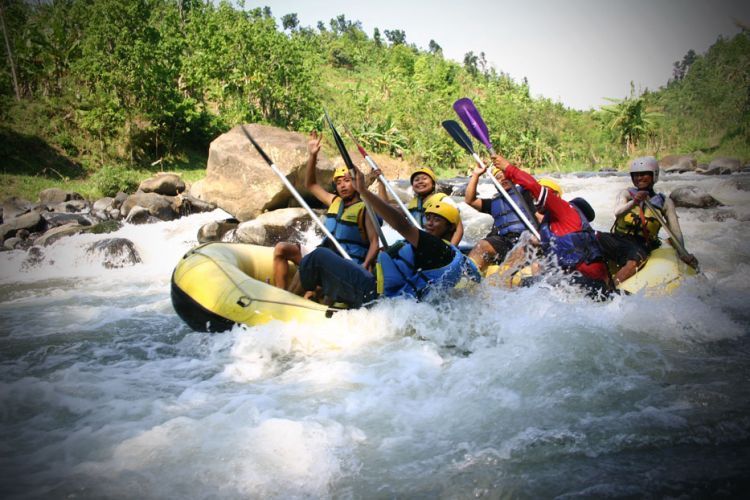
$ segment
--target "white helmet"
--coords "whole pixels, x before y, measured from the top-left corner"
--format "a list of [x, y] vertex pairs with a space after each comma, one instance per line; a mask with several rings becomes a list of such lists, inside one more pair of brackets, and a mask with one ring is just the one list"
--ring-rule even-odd
[[653, 174], [653, 181], [655, 184], [658, 180], [659, 174], [659, 164], [655, 157], [650, 156], [635, 158], [630, 164], [630, 174], [641, 172], [649, 172]]

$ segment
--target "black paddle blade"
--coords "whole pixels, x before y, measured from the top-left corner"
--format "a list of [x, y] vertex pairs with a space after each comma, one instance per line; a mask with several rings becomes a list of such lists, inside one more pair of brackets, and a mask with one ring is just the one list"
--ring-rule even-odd
[[273, 164], [272, 160], [268, 156], [258, 144], [252, 137], [247, 130], [243, 124], [241, 127], [244, 133], [264, 160], [268, 163], [269, 166]]
[[338, 149], [348, 169], [356, 171], [353, 163], [340, 135], [339, 135], [330, 118], [326, 110], [324, 110], [325, 117], [333, 136]]
[[470, 154], [475, 154], [473, 147], [472, 141], [457, 122], [453, 120], [445, 120], [441, 124], [458, 145], [465, 149]]

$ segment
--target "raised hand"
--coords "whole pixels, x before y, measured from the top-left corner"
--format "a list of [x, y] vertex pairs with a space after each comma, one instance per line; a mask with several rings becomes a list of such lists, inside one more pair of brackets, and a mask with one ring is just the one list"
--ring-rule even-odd
[[307, 145], [308, 153], [311, 155], [317, 155], [321, 147], [321, 143], [323, 136], [322, 131], [319, 135], [317, 131], [313, 130], [310, 135], [310, 139]]

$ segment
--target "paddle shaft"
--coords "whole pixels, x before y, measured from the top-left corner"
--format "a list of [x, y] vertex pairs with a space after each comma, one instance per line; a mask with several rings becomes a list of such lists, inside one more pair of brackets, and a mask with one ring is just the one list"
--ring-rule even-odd
[[[390, 195], [396, 202], [404, 213], [406, 217], [416, 228], [421, 229], [419, 224], [403, 202], [401, 200], [390, 184], [386, 179], [383, 174], [378, 175], [378, 180], [383, 184]], [[377, 165], [372, 159], [364, 150], [360, 150], [369, 166], [374, 170], [378, 169]]]
[[[487, 170], [487, 174], [499, 192], [500, 193], [529, 230], [539, 241], [541, 237], [535, 226], [533, 225], [520, 208], [501, 185], [499, 181]], [[479, 156], [474, 152], [471, 153], [476, 162], [483, 168], [487, 168], [484, 164]]]
[[[358, 173], [348, 153], [342, 139], [335, 128], [326, 110], [324, 110], [325, 117], [334, 137], [335, 142], [344, 161], [353, 180]], [[376, 215], [372, 209], [371, 205], [367, 201], [362, 198], [368, 216], [374, 228], [383, 247], [387, 247], [388, 243], [386, 239]]]
[[[651, 203], [649, 200], [644, 200], [643, 202], [652, 212], [661, 225], [665, 228], [670, 237], [672, 244], [678, 253], [682, 256], [686, 257], [690, 255], [671, 229], [662, 215]], [[699, 270], [699, 266], [696, 263], [695, 270], [697, 271]]]
[[242, 130], [258, 152], [268, 164], [284, 185], [306, 211], [308, 212], [312, 219], [330, 240], [341, 256], [348, 260], [353, 260], [349, 255], [310, 207], [304, 199], [285, 176], [254, 140], [247, 131], [243, 125]]

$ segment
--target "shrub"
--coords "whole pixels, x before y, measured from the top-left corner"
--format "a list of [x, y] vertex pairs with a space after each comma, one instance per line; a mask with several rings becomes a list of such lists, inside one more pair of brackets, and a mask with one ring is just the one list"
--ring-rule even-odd
[[120, 191], [128, 193], [134, 192], [138, 187], [140, 183], [140, 173], [121, 166], [108, 165], [99, 169], [92, 175], [90, 179], [94, 187], [100, 192], [102, 196], [114, 196]]

